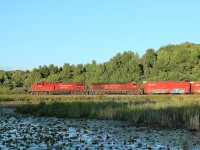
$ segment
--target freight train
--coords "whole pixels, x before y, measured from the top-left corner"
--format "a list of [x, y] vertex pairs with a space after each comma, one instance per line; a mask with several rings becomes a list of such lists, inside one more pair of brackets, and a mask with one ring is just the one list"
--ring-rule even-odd
[[200, 80], [199, 82], [195, 82], [169, 81], [144, 81], [142, 85], [143, 86], [141, 86], [135, 82], [112, 83], [91, 83], [88, 89], [85, 82], [36, 82], [32, 84], [29, 90], [30, 94], [74, 94], [72, 95], [81, 94], [99, 95], [112, 94], [136, 95], [149, 94], [200, 94]]

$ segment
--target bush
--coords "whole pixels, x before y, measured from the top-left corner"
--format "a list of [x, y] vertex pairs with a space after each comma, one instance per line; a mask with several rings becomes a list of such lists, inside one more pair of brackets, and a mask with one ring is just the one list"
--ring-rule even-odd
[[25, 90], [22, 88], [16, 88], [12, 90], [11, 93], [12, 94], [25, 94]]
[[7, 94], [5, 95], [11, 94], [11, 92], [10, 88], [5, 87], [1, 89], [2, 93], [3, 94]]

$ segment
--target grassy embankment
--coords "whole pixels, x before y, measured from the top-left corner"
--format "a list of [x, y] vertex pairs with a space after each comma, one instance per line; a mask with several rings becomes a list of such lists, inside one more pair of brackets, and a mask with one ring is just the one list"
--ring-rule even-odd
[[16, 107], [16, 112], [34, 114], [44, 116], [51, 116], [71, 118], [93, 118], [98, 119], [121, 120], [127, 120], [132, 121], [137, 124], [143, 123], [143, 124], [160, 126], [163, 127], [185, 127], [192, 130], [199, 130], [199, 124], [200, 102], [200, 95], [157, 95], [135, 96], [48, 96], [14, 95], [9, 96], [0, 96], [0, 102], [6, 104], [4, 103], [13, 104], [27, 104]]

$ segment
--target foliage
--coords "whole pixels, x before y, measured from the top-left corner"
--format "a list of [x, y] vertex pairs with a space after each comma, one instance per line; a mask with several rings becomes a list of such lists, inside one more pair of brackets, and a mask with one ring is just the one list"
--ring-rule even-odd
[[145, 54], [141, 58], [137, 52], [127, 51], [123, 53], [119, 53], [108, 61], [103, 63], [99, 64], [94, 60], [89, 64], [83, 64], [71, 65], [66, 63], [61, 67], [57, 67], [52, 64], [48, 66], [39, 66], [39, 68], [35, 68], [31, 71], [23, 71], [19, 70], [13, 71], [6, 71], [0, 70], [0, 93], [5, 94], [18, 93], [22, 93], [27, 92], [31, 84], [36, 81], [59, 82], [86, 82], [88, 87], [91, 82], [122, 82], [135, 81], [141, 84], [144, 80], [165, 81], [200, 81], [200, 44], [195, 44], [186, 42], [181, 44], [175, 45], [167, 45], [160, 48], [156, 51], [153, 49], [148, 49]]

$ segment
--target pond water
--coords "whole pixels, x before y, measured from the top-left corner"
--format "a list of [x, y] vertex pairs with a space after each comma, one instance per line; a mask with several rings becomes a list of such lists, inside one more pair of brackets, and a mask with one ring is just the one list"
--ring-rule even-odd
[[141, 149], [200, 149], [200, 132], [193, 132], [183, 129], [163, 129], [142, 127], [138, 127], [134, 126], [131, 122], [123, 121], [90, 120], [84, 119], [80, 120], [74, 119], [64, 119], [52, 117], [49, 118], [45, 117], [36, 117], [28, 115], [24, 115], [18, 114], [13, 112], [12, 108], [4, 107], [0, 107], [0, 149], [28, 149], [32, 150], [39, 149], [64, 149], [62, 150], [74, 149]]

